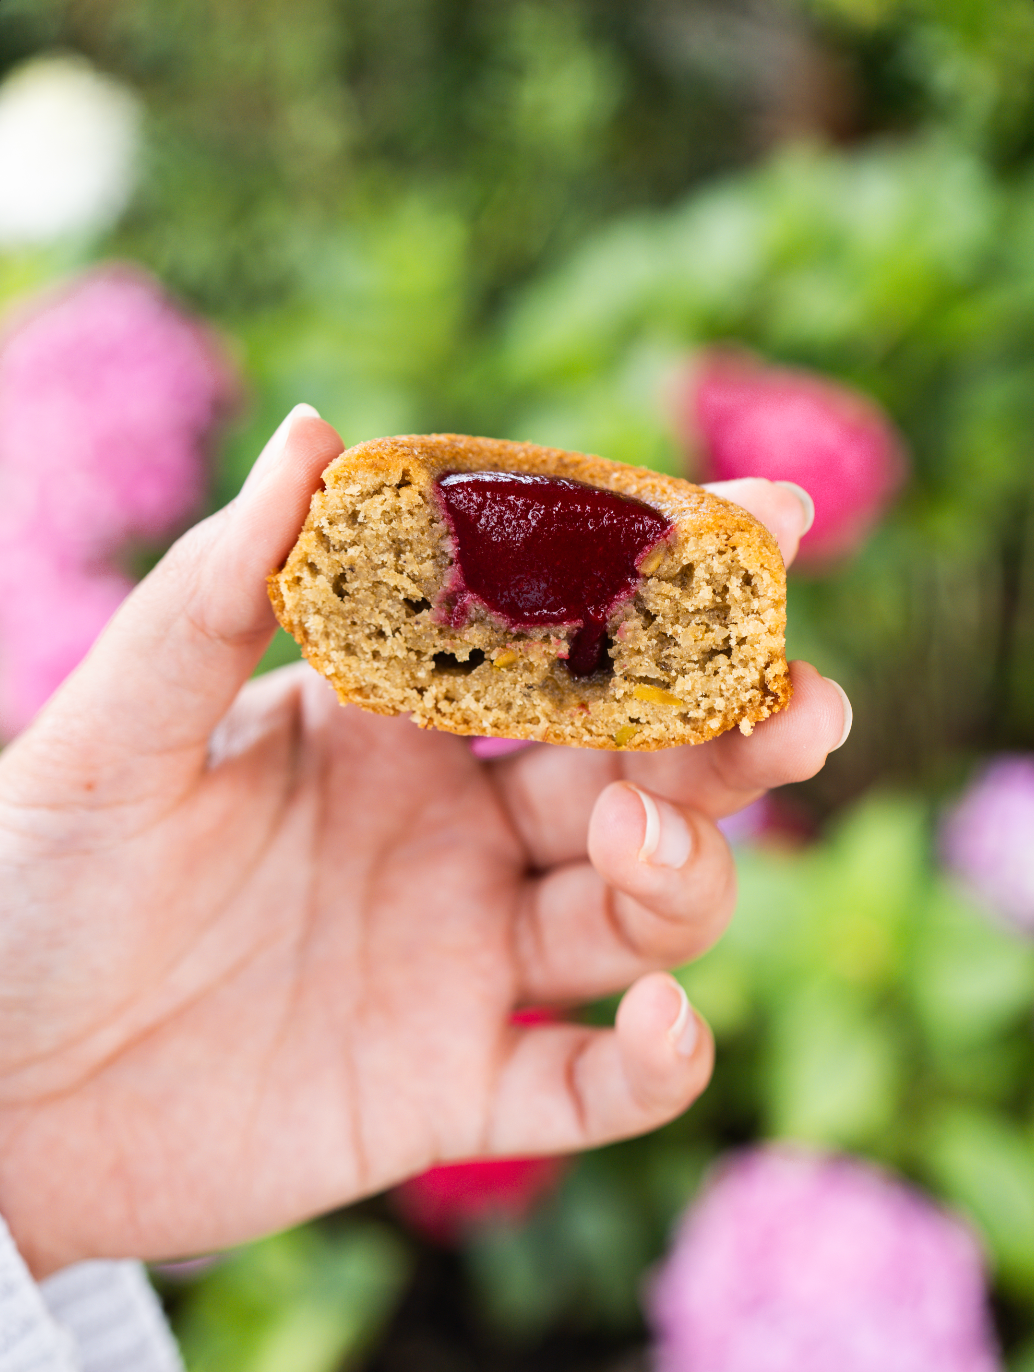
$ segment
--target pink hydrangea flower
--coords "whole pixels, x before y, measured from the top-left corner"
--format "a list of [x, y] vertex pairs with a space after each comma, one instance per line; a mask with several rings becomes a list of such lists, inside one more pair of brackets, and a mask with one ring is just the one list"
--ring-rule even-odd
[[84, 572], [75, 567], [56, 565], [44, 557], [33, 558], [14, 548], [19, 580], [13, 592], [0, 595], [0, 737], [10, 738], [28, 724], [43, 703], [79, 663], [132, 587], [131, 581], [114, 572]]
[[815, 522], [800, 544], [801, 563], [830, 561], [857, 549], [891, 502], [907, 472], [902, 443], [888, 418], [873, 401], [842, 385], [805, 371], [765, 365], [748, 353], [727, 348], [707, 349], [695, 359], [680, 403], [682, 428], [687, 445], [698, 456], [704, 480], [728, 480], [753, 476], [793, 482], [807, 490], [815, 503]]
[[991, 911], [1030, 933], [1034, 933], [1034, 755], [1003, 755], [991, 761], [963, 794], [942, 825], [941, 842], [945, 863]]
[[724, 1164], [686, 1217], [649, 1296], [649, 1313], [657, 1338], [657, 1372], [951, 1372], [998, 1372], [1000, 1365], [989, 1320], [980, 1253], [968, 1230], [914, 1189], [857, 1160], [766, 1147], [745, 1153]]
[[175, 307], [154, 281], [135, 269], [108, 265], [87, 273], [20, 317], [0, 345], [0, 528], [52, 541], [63, 557], [76, 552], [85, 560], [113, 555], [129, 540], [160, 540], [179, 528], [198, 507], [205, 489], [204, 443], [235, 389], [227, 360], [210, 333]]
[[206, 443], [237, 393], [237, 383], [226, 356], [207, 329], [177, 308], [152, 279], [136, 269], [112, 265], [90, 271], [23, 310], [0, 340], [0, 652], [0, 734], [9, 737], [23, 727], [82, 656], [131, 584], [117, 569], [118, 558], [129, 546], [167, 540], [199, 509], [206, 483]]

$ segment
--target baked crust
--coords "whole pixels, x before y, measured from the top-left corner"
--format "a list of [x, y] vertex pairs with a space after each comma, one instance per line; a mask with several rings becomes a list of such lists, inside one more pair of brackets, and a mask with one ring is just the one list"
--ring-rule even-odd
[[[401, 436], [368, 441], [343, 453], [328, 466], [301, 533], [283, 567], [269, 575], [269, 595], [280, 624], [297, 639], [307, 660], [333, 684], [341, 701], [384, 714], [408, 713], [418, 725], [463, 734], [530, 739], [597, 748], [647, 750], [705, 741], [738, 724], [744, 732], [788, 703], [791, 690], [785, 655], [785, 573], [778, 547], [766, 529], [743, 509], [683, 480], [583, 454], [506, 441], [446, 434]], [[451, 627], [435, 609], [452, 564], [451, 537], [434, 494], [434, 481], [446, 472], [489, 470], [561, 476], [637, 498], [662, 513], [675, 528], [643, 566], [648, 569], [634, 597], [617, 608], [608, 626], [613, 674], [574, 679], [562, 665], [573, 630], [558, 625], [526, 631], [506, 627], [487, 611], [474, 613], [462, 628]]]

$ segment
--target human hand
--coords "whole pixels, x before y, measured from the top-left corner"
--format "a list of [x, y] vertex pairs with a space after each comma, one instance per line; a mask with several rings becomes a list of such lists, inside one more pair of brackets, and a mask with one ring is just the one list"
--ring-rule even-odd
[[[813, 775], [846, 730], [840, 692], [805, 664], [794, 664], [794, 702], [745, 738], [735, 731], [703, 746], [652, 754], [583, 752], [542, 746], [490, 764], [474, 759], [465, 740], [339, 706], [326, 682], [302, 663], [247, 682], [274, 629], [264, 578], [291, 548], [322, 470], [343, 446], [334, 431], [302, 406], [277, 430], [236, 501], [186, 534], [124, 604], [85, 662], [0, 760], [0, 1209], [37, 1276], [88, 1256], [169, 1257], [231, 1245], [359, 1198], [446, 1159], [577, 1150], [654, 1128], [684, 1110], [706, 1085], [713, 1057], [710, 1036], [665, 968], [696, 956], [718, 937], [734, 906], [733, 862], [715, 822], [771, 786]], [[510, 1012], [523, 1003], [573, 1003], [627, 988], [612, 1031], [572, 1024], [512, 1025]], [[791, 554], [806, 519], [793, 493], [752, 481], [736, 497], [765, 520]]]

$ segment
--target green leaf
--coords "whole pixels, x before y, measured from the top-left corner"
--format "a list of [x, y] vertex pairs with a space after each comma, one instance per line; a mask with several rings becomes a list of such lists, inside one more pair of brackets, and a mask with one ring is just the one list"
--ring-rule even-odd
[[723, 940], [700, 959], [677, 970], [675, 974], [696, 1010], [704, 1017], [718, 1038], [735, 1034], [748, 1025], [756, 1012], [755, 1000], [756, 994], [746, 962], [729, 941]]
[[301, 652], [299, 645], [286, 631], [278, 627], [270, 644], [256, 668], [255, 675], [259, 675], [300, 660]]
[[812, 970], [826, 969], [849, 984], [881, 989], [893, 985], [901, 974], [907, 929], [926, 886], [927, 839], [923, 807], [903, 798], [875, 797], [852, 809], [840, 824], [817, 864], [816, 880], [811, 886], [809, 909], [809, 939]]
[[409, 1260], [399, 1240], [388, 1229], [372, 1224], [355, 1224], [330, 1235], [312, 1226], [284, 1233], [237, 1252], [198, 1283], [187, 1299], [177, 1330], [189, 1372], [334, 1372], [364, 1349], [396, 1302], [408, 1273]]
[[931, 1175], [945, 1195], [967, 1213], [982, 1236], [1004, 1280], [1010, 1287], [1034, 1297], [1034, 1146], [1029, 1136], [1008, 1119], [972, 1110], [949, 1108], [934, 1120], [926, 1134], [923, 1157]]
[[583, 1158], [551, 1202], [538, 1208], [522, 1225], [493, 1225], [474, 1234], [467, 1253], [477, 1293], [479, 1311], [500, 1331], [512, 1337], [531, 1338], [564, 1315], [576, 1323], [595, 1320], [614, 1329], [636, 1323], [639, 1280], [650, 1254], [649, 1219], [639, 1198], [625, 1186], [615, 1185], [613, 1175], [596, 1157]]
[[1025, 1343], [1009, 1357], [1007, 1365], [1009, 1372], [1034, 1372], [1034, 1340]]
[[894, 1119], [900, 1072], [900, 1054], [891, 1022], [875, 1012], [866, 999], [827, 982], [797, 988], [774, 1013], [764, 1087], [768, 1130], [774, 1135], [834, 1146], [875, 1145]]
[[939, 886], [928, 903], [915, 943], [910, 979], [915, 1005], [925, 1031], [935, 1045], [951, 1052], [991, 1040], [1029, 1013], [1034, 1002], [1034, 948], [1021, 936], [992, 923], [946, 886]]

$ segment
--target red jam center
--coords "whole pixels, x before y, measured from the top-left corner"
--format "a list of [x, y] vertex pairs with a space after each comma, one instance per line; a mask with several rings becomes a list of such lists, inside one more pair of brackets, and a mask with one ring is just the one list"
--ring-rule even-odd
[[673, 526], [661, 514], [639, 500], [567, 479], [520, 473], [483, 472], [447, 474], [436, 483], [454, 543], [455, 569], [441, 606], [453, 626], [463, 624], [476, 601], [517, 630], [549, 625], [580, 626], [570, 645], [567, 667], [574, 676], [585, 677], [608, 665], [606, 623], [617, 606], [634, 594], [640, 579], [638, 565]]

